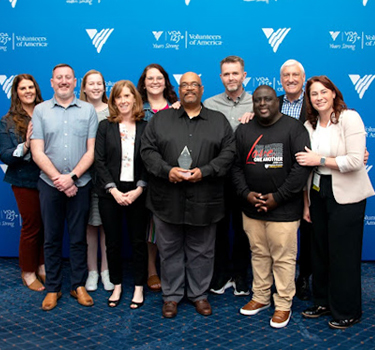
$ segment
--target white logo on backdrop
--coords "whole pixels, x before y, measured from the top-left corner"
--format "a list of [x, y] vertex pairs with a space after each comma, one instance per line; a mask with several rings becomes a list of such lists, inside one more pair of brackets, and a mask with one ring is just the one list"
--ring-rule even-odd
[[3, 164], [0, 164], [0, 166], [2, 170], [4, 173], [4, 175], [7, 169], [7, 165]]
[[188, 6], [189, 5], [191, 0], [185, 0], [185, 4]]
[[334, 41], [335, 41], [337, 37], [340, 33], [340, 31], [329, 31], [330, 34], [333, 40]]
[[9, 0], [9, 1], [11, 4], [12, 8], [15, 8], [17, 1], [18, 0]]
[[11, 75], [8, 79], [6, 75], [0, 75], [0, 83], [2, 86], [2, 88], [6, 95], [9, 100], [11, 96], [11, 85], [12, 87], [13, 80], [15, 76], [13, 75]]
[[366, 75], [361, 78], [360, 75], [354, 74], [349, 74], [349, 78], [350, 78], [358, 94], [360, 99], [362, 99], [366, 91], [370, 86], [372, 82], [375, 78], [375, 75]]
[[99, 32], [95, 29], [86, 29], [86, 31], [91, 39], [93, 44], [97, 50], [98, 53], [100, 53], [104, 44], [105, 44], [107, 40], [113, 31], [115, 29], [111, 28], [113, 29], [103, 29]]
[[366, 6], [368, 1], [369, 0], [363, 0], [363, 6]]
[[251, 79], [251, 77], [248, 77], [244, 79], [243, 85], [246, 87]]
[[292, 28], [280, 28], [274, 32], [273, 28], [262, 28], [263, 31], [269, 41], [268, 41], [272, 48], [273, 48], [273, 52], [277, 52], [279, 46], [283, 41], [284, 39], [291, 29]]
[[152, 31], [153, 34], [156, 40], [158, 41], [163, 32], [164, 31]]
[[366, 168], [365, 166], [367, 173], [370, 172], [371, 168], [372, 170], [373, 165], [366, 165]]

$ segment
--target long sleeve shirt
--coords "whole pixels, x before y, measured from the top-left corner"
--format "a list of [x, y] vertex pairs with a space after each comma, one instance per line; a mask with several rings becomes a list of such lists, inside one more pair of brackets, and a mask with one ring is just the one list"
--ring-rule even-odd
[[[251, 218], [269, 221], [288, 222], [299, 220], [302, 214], [303, 202], [302, 190], [306, 184], [311, 168], [300, 166], [294, 157], [297, 152], [304, 151], [305, 146], [310, 147], [309, 135], [303, 124], [287, 115], [283, 115], [276, 123], [270, 126], [262, 126], [255, 118], [247, 124], [240, 125], [236, 132], [236, 146], [237, 150], [235, 162], [232, 168], [232, 177], [237, 193], [242, 199], [242, 207], [244, 214]], [[248, 194], [253, 191], [264, 194], [272, 193], [274, 198], [278, 205], [275, 209], [268, 212], [259, 212], [247, 199]]]
[[[223, 187], [224, 177], [229, 170], [234, 159], [235, 147], [233, 132], [229, 123], [223, 114], [203, 107], [199, 116], [190, 119], [182, 107], [177, 110], [171, 109], [158, 112], [148, 124], [142, 136], [141, 156], [150, 175], [147, 197], [147, 205], [150, 210], [163, 221], [174, 224], [187, 224], [197, 226], [205, 226], [219, 221], [224, 215]], [[202, 180], [195, 183], [185, 181], [176, 184], [169, 182], [169, 172], [174, 167], [178, 167], [178, 158], [186, 145], [189, 151], [192, 159], [191, 169], [198, 167], [202, 173]]]

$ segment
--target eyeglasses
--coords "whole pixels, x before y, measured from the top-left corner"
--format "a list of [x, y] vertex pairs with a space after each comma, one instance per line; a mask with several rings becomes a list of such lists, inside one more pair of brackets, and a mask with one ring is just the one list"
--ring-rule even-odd
[[164, 78], [163, 76], [159, 76], [157, 77], [153, 78], [155, 77], [147, 77], [146, 80], [151, 82], [152, 81], [155, 79], [158, 81], [162, 81]]
[[193, 89], [197, 89], [201, 87], [201, 84], [200, 84], [196, 82], [191, 82], [193, 83], [183, 83], [179, 85], [181, 89], [187, 89], [189, 87]]

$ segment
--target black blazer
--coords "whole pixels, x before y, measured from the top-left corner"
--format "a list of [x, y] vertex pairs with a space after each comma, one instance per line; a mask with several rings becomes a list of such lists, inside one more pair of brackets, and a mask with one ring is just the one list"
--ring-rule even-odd
[[[306, 120], [306, 105], [305, 98], [303, 98], [303, 102], [299, 118], [299, 119], [303, 124]], [[279, 99], [279, 107], [280, 111], [281, 111], [284, 100], [283, 101], [285, 94], [278, 97]]]
[[[122, 154], [121, 145], [121, 141], [118, 123], [113, 123], [105, 119], [99, 123], [96, 137], [95, 148], [94, 165], [96, 174], [95, 191], [101, 196], [111, 196], [106, 193], [106, 186], [111, 183], [115, 183], [118, 187], [120, 183], [121, 163]], [[147, 173], [140, 155], [141, 137], [148, 122], [142, 120], [136, 122], [136, 131], [134, 153], [134, 183], [136, 184], [140, 180], [147, 182]]]

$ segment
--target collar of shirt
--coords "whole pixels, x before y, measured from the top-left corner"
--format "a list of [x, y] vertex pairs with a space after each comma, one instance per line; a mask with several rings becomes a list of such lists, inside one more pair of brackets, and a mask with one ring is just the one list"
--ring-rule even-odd
[[[191, 120], [196, 118], [198, 117], [207, 120], [206, 108], [204, 107], [202, 103], [201, 104], [201, 110], [199, 114], [193, 118], [190, 118]], [[178, 111], [178, 116], [181, 117], [185, 116], [189, 117], [183, 107], [182, 105]]]
[[292, 103], [296, 103], [294, 104], [300, 103], [303, 99], [304, 95], [304, 91], [302, 91], [302, 92], [297, 100], [296, 100], [292, 102], [288, 101], [290, 100], [288, 99], [286, 94], [285, 93], [283, 100], [285, 101], [283, 102]]
[[225, 92], [226, 98], [230, 101], [232, 101], [235, 105], [239, 103], [244, 97], [246, 93], [246, 92], [243, 88], [243, 91], [241, 95], [237, 97], [235, 101]]
[[[74, 98], [70, 104], [66, 107], [66, 109], [72, 106], [77, 106], [75, 107], [81, 108], [81, 101], [74, 96]], [[54, 95], [52, 99], [52, 104], [51, 108], [54, 108], [56, 106], [64, 108], [61, 104], [59, 104]]]

